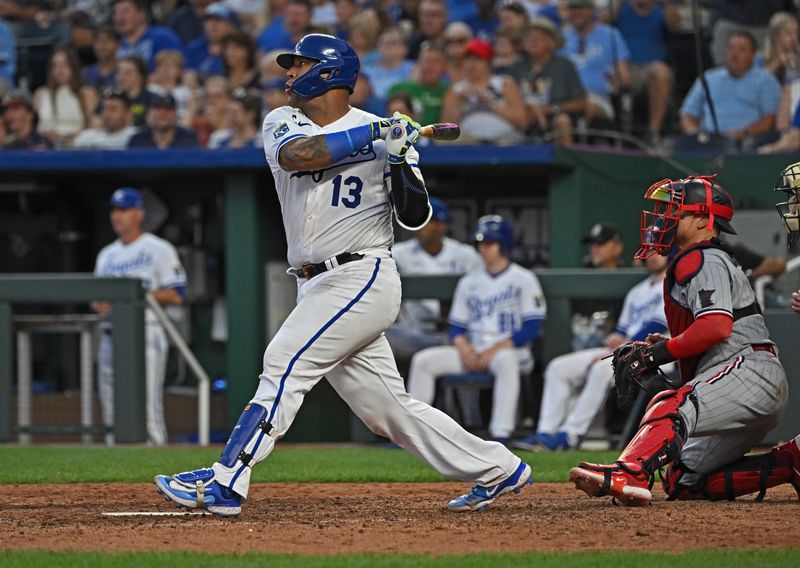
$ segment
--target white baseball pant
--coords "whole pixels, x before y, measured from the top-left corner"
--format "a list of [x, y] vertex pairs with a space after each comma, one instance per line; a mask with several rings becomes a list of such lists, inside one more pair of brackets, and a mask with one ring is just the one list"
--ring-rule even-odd
[[[167, 441], [167, 432], [164, 418], [163, 399], [163, 390], [169, 346], [165, 331], [158, 323], [148, 322], [145, 327], [146, 422], [148, 440], [152, 445], [163, 446]], [[104, 425], [108, 430], [114, 427], [113, 360], [112, 335], [103, 332], [98, 351], [98, 388]], [[113, 433], [107, 433], [105, 442], [111, 446], [114, 442]]]
[[[520, 388], [520, 373], [532, 369], [532, 359], [528, 349], [506, 349], [498, 352], [490, 362], [487, 369], [494, 377], [492, 410], [489, 428], [490, 436], [497, 438], [506, 438], [511, 436], [515, 428]], [[408, 389], [411, 396], [427, 404], [434, 403], [436, 380], [443, 375], [470, 372], [464, 365], [456, 347], [449, 345], [426, 349], [416, 354], [412, 359], [410, 368]]]
[[501, 444], [485, 441], [467, 432], [445, 414], [413, 398], [407, 393], [384, 333], [398, 315], [401, 294], [400, 281], [393, 259], [368, 257], [362, 260], [341, 265], [301, 284], [297, 305], [269, 344], [264, 355], [264, 367], [256, 393], [251, 402], [261, 405], [269, 411], [268, 422], [274, 427], [268, 436], [255, 436], [246, 447], [254, 456], [248, 467], [239, 461], [230, 468], [218, 462], [212, 466], [218, 481], [244, 497], [248, 495], [251, 467], [266, 458], [273, 449], [275, 441], [285, 434], [297, 414], [305, 395], [324, 376], [357, 416], [375, 433], [387, 437], [447, 477], [490, 486], [510, 476], [521, 461]]

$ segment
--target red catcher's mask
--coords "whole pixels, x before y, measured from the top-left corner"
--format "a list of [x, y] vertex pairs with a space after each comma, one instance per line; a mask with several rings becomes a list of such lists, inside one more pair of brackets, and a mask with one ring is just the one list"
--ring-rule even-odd
[[641, 247], [633, 257], [642, 260], [655, 254], [668, 255], [674, 244], [679, 219], [687, 214], [702, 216], [708, 215], [710, 226], [716, 225], [722, 231], [736, 234], [729, 222], [733, 215], [733, 203], [727, 192], [712, 180], [714, 176], [697, 176], [674, 181], [667, 179], [655, 183], [645, 192], [645, 198], [652, 203], [652, 210], [643, 210], [641, 218], [640, 231]]

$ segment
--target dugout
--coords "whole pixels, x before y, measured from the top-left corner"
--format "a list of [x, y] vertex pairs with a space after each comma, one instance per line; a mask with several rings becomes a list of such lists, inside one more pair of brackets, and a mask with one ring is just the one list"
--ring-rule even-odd
[[[269, 329], [269, 280], [265, 268], [270, 262], [285, 263], [285, 246], [279, 208], [261, 151], [189, 150], [158, 151], [142, 150], [125, 152], [0, 152], [0, 272], [91, 272], [97, 250], [114, 238], [107, 217], [107, 198], [120, 185], [145, 188], [160, 201], [163, 217], [159, 232], [180, 248], [187, 263], [191, 312], [190, 344], [211, 377], [228, 378], [226, 423], [230, 427], [254, 390]], [[491, 212], [508, 215], [517, 229], [516, 260], [525, 265], [567, 269], [578, 267], [585, 252], [579, 238], [597, 221], [612, 221], [622, 229], [628, 258], [638, 242], [638, 222], [644, 188], [657, 178], [682, 176], [676, 168], [657, 158], [637, 154], [544, 146], [499, 147], [447, 145], [420, 148], [421, 160], [431, 192], [447, 201], [453, 213], [452, 235], [463, 240], [469, 237], [476, 216]], [[738, 206], [772, 211], [776, 198], [770, 190], [779, 171], [788, 163], [789, 157], [744, 155], [722, 159], [697, 157], [681, 160], [682, 165], [699, 172], [719, 171], [719, 181], [729, 189]], [[347, 439], [352, 432], [347, 409], [324, 383], [319, 385], [309, 398], [288, 437], [297, 440]], [[62, 338], [47, 349], [50, 356], [36, 362], [38, 371], [69, 385], [78, 380], [69, 362], [70, 339]], [[223, 295], [227, 298], [227, 341], [217, 341], [211, 338], [216, 300]], [[566, 352], [569, 346], [551, 342], [546, 351], [551, 354]], [[780, 333], [790, 333], [794, 320], [786, 319]], [[800, 360], [789, 368], [797, 383]], [[77, 310], [82, 306], [48, 307], [42, 309]], [[772, 229], [781, 229], [773, 213]]]

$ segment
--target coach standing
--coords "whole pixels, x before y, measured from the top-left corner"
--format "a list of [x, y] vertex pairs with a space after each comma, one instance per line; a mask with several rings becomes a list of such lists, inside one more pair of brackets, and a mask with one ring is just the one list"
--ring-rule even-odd
[[[172, 244], [142, 229], [142, 223], [145, 215], [142, 194], [134, 188], [119, 188], [113, 194], [110, 201], [110, 221], [118, 239], [101, 250], [97, 258], [94, 272], [96, 276], [109, 277], [130, 277], [141, 278], [143, 287], [162, 305], [181, 305], [185, 297], [186, 276], [177, 253]], [[163, 408], [163, 388], [168, 350], [166, 334], [153, 313], [147, 309], [145, 319], [146, 413], [147, 430], [149, 443], [160, 446], [166, 443], [167, 437]], [[106, 444], [113, 445], [113, 396], [112, 331], [110, 323], [105, 323], [101, 325], [103, 331], [98, 354], [98, 381], [104, 425], [107, 429]], [[111, 306], [104, 302], [92, 302], [92, 310], [105, 315], [110, 314]]]

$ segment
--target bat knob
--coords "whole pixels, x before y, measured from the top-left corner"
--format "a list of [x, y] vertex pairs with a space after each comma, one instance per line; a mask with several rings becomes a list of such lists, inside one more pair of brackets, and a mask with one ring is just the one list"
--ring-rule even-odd
[[393, 138], [399, 138], [401, 137], [403, 133], [403, 129], [399, 126], [394, 126], [392, 129], [391, 134]]

